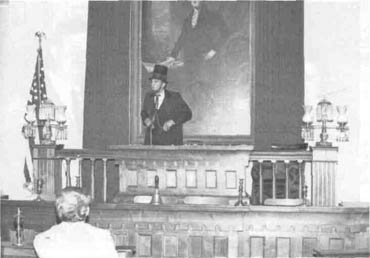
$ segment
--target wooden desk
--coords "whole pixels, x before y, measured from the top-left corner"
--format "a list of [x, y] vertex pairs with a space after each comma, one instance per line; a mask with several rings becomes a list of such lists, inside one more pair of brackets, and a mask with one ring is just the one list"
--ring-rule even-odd
[[[236, 207], [232, 205], [190, 204], [165, 204], [159, 205], [124, 203], [93, 203], [91, 209], [90, 224], [110, 230], [116, 245], [135, 246], [136, 252], [135, 257], [231, 257], [312, 257], [313, 249], [328, 250], [353, 248], [358, 250], [365, 247], [368, 240], [369, 214], [369, 208], [331, 207], [310, 207], [250, 206]], [[25, 229], [32, 229], [38, 232], [48, 228], [54, 224], [54, 204], [50, 202], [4, 201], [2, 205], [2, 239], [9, 241], [9, 231], [16, 210], [19, 206], [25, 215]]]
[[[1, 245], [1, 255], [0, 257], [5, 258], [36, 258], [37, 256], [34, 250], [32, 245], [28, 244], [27, 244], [23, 246], [17, 246], [9, 242], [2, 242]], [[135, 254], [136, 249], [135, 246], [116, 246], [116, 249], [118, 253], [120, 258], [131, 257]]]
[[1, 245], [1, 257], [6, 258], [24, 258], [26, 257], [33, 258], [37, 257], [33, 249], [33, 246], [29, 245], [19, 246], [17, 246], [9, 242], [2, 242]]

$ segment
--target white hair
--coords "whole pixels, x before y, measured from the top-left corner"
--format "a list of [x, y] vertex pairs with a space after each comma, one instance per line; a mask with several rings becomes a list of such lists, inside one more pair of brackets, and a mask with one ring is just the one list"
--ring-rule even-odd
[[89, 206], [91, 202], [91, 198], [88, 196], [82, 193], [81, 189], [76, 187], [68, 187], [63, 189], [60, 196], [56, 200], [56, 209], [58, 217], [63, 221], [70, 222], [85, 221], [89, 213]]

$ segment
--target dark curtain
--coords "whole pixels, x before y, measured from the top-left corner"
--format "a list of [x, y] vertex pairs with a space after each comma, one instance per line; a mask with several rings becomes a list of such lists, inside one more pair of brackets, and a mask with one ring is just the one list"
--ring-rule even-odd
[[256, 2], [256, 20], [255, 63], [256, 67], [255, 72], [255, 140], [256, 148], [268, 148], [273, 144], [296, 144], [302, 142], [300, 127], [303, 114], [304, 94], [304, 18], [303, 1], [288, 2], [271, 1], [267, 2]]
[[84, 120], [83, 143], [83, 148], [105, 149], [110, 145], [123, 144], [127, 144], [129, 137], [129, 64], [128, 60], [129, 54], [130, 2], [124, 1], [117, 2], [101, 1], [103, 2], [90, 1], [88, 13], [88, 30], [87, 43], [85, 93], [84, 108]]

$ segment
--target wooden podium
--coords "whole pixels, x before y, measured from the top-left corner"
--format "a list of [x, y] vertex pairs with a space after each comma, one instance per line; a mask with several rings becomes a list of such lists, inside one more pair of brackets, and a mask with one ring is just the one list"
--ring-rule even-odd
[[59, 194], [61, 190], [62, 184], [62, 174], [60, 173], [61, 169], [62, 161], [55, 158], [55, 152], [60, 145], [51, 144], [47, 145], [33, 145], [33, 161], [34, 171], [33, 169], [34, 186], [35, 192], [37, 189], [37, 179], [42, 179], [43, 181], [41, 191], [41, 198], [44, 200], [55, 200], [55, 196]]

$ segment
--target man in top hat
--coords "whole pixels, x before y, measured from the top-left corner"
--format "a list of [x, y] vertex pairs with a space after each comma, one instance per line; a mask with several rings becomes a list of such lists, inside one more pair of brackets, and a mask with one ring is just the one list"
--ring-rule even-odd
[[168, 69], [166, 66], [155, 64], [153, 73], [150, 78], [152, 91], [146, 94], [141, 113], [142, 121], [146, 128], [144, 144], [149, 145], [183, 145], [183, 124], [191, 119], [192, 115], [192, 111], [178, 92], [170, 91], [166, 89], [167, 85], [167, 73]]

